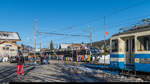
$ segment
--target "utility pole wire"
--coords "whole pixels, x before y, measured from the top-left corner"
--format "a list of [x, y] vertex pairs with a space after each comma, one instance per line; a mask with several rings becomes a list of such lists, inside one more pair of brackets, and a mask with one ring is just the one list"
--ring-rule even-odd
[[59, 33], [47, 32], [38, 32], [36, 33], [43, 34], [50, 34], [57, 35], [70, 36], [74, 36], [87, 37], [91, 37], [88, 35], [80, 35], [68, 34], [63, 34]]
[[[138, 3], [136, 3], [125, 8], [123, 8], [117, 11], [115, 11], [107, 15], [107, 17], [109, 17], [118, 13], [129, 9], [143, 4], [143, 3], [147, 3], [145, 1], [147, 0], [144, 0]], [[99, 18], [97, 18], [93, 20], [88, 21], [84, 23], [73, 25], [66, 28], [63, 28], [63, 30], [66, 29], [72, 29], [74, 27], [85, 25], [89, 24], [90, 23], [98, 21], [103, 19], [103, 17]]]
[[[147, 0], [144, 0], [138, 3], [136, 3], [132, 5], [125, 8], [123, 8], [117, 11], [115, 11], [109, 14], [107, 17], [109, 17], [118, 13], [126, 10], [140, 5], [147, 2], [144, 2]], [[73, 29], [73, 27], [75, 27], [89, 24], [90, 23], [98, 21], [103, 19], [103, 17], [99, 18], [97, 18], [86, 22], [84, 23], [74, 25], [64, 28], [63, 28], [59, 30], [69, 29]]]
[[[135, 27], [136, 26], [140, 25], [144, 22], [140, 20], [140, 21], [137, 22], [126, 26], [119, 29], [122, 30], [127, 30]], [[144, 23], [144, 24], [145, 24], [146, 23]]]
[[[113, 27], [119, 27], [119, 26], [124, 24], [129, 23], [129, 20], [135, 20], [139, 18], [146, 17], [150, 16], [150, 14], [142, 16], [140, 16], [132, 18], [130, 18], [125, 20], [121, 20], [118, 22], [122, 22], [124, 23], [118, 23], [120, 24], [116, 23], [118, 24], [116, 25], [108, 26], [112, 28]], [[128, 20], [128, 22], [124, 22], [124, 21]], [[136, 21], [131, 21], [134, 22]]]
[[106, 17], [114, 15], [118, 13], [129, 9], [143, 4], [143, 3], [147, 3], [145, 1], [147, 0], [144, 0], [138, 3], [136, 3], [125, 8], [123, 8], [117, 11], [112, 12], [111, 14]]
[[[112, 28], [112, 27], [116, 27], [115, 28], [120, 26], [121, 25], [126, 24], [124, 23], [128, 23], [130, 22], [125, 22], [123, 21], [129, 20], [127, 21], [132, 20], [134, 20], [139, 18], [146, 17], [150, 16], [150, 14], [145, 15], [141, 16], [140, 16], [127, 19], [123, 20], [121, 20], [118, 22], [124, 22], [122, 23], [118, 24], [117, 22], [117, 25], [108, 26]], [[103, 19], [102, 17], [101, 19]], [[97, 20], [98, 20], [98, 19], [97, 18]], [[99, 18], [99, 20], [100, 20], [100, 19]], [[82, 24], [81, 23], [81, 25], [82, 25]], [[74, 24], [74, 26], [75, 26], [75, 25]]]

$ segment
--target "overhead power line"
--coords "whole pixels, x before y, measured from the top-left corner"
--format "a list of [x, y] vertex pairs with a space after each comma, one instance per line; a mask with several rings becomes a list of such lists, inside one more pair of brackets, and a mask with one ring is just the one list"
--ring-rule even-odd
[[[116, 14], [129, 9], [143, 4], [143, 3], [147, 3], [145, 1], [147, 0], [144, 0], [138, 3], [136, 3], [125, 8], [120, 9], [111, 13], [107, 15], [105, 16], [108, 17], [109, 17]], [[86, 22], [84, 23], [76, 24], [65, 28], [61, 28], [64, 30], [65, 29], [73, 29], [71, 28], [76, 27], [86, 25], [90, 23], [91, 23], [102, 20], [103, 19], [103, 15], [101, 18], [97, 18]]]
[[115, 11], [109, 14], [107, 17], [110, 16], [114, 15], [120, 12], [127, 10], [131, 8], [136, 7], [143, 4], [143, 3], [147, 3], [145, 1], [147, 0], [144, 0], [138, 3], [136, 3], [125, 8], [123, 8], [117, 11]]
[[[130, 9], [130, 8], [136, 7], [136, 6], [142, 5], [143, 3], [147, 3], [145, 2], [146, 0], [144, 0], [138, 3], [136, 3], [125, 8], [123, 8], [113, 12], [107, 15], [106, 15], [106, 17], [109, 17], [118, 13]], [[92, 23], [97, 21], [103, 20], [103, 16], [101, 18], [96, 18], [92, 20], [89, 20], [90, 21], [84, 22], [84, 23], [80, 23], [80, 24], [74, 24], [75, 25], [69, 26], [61, 29], [59, 29], [61, 31], [65, 30], [65, 29], [69, 29], [70, 30], [73, 29], [73, 27], [83, 26], [83, 25], [86, 25], [90, 23]], [[56, 32], [56, 30], [54, 30], [53, 32]], [[58, 31], [58, 30], [57, 31]]]
[[63, 34], [59, 33], [47, 32], [38, 32], [36, 33], [43, 34], [49, 34], [58, 35], [69, 36], [73, 36], [86, 37], [91, 37], [88, 35], [80, 35], [68, 34]]

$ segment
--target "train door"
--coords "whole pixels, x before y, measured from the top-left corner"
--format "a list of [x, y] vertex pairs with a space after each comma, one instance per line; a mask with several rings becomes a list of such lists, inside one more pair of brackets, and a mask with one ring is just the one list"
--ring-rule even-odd
[[131, 67], [130, 68], [134, 67], [134, 52], [135, 48], [135, 44], [134, 40], [135, 42], [134, 38], [130, 37], [131, 38], [126, 38], [126, 48], [125, 46], [126, 50], [126, 57], [125, 55], [126, 61], [125, 60], [126, 65], [126, 69], [127, 68]]

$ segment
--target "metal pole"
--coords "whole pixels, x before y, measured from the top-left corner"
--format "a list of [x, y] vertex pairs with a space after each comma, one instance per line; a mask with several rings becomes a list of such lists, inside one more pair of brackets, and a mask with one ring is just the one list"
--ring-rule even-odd
[[[104, 72], [105, 70], [105, 46], [106, 48], [105, 38], [106, 26], [105, 20], [106, 18], [104, 15]], [[104, 78], [104, 73], [103, 76]]]
[[41, 41], [40, 43], [40, 51], [41, 49]]
[[92, 48], [92, 30], [91, 28], [90, 35], [90, 45]]
[[[36, 38], [37, 26], [37, 17], [35, 20], [35, 27], [34, 40], [34, 49], [35, 47], [34, 52], [34, 56], [36, 60]], [[36, 64], [36, 61], [35, 62]]]
[[[72, 65], [73, 63], [73, 48], [72, 50]], [[73, 44], [73, 43], [72, 42], [72, 44]]]
[[[92, 28], [90, 28], [90, 50], [92, 47]], [[91, 52], [90, 54], [90, 59], [89, 64], [91, 60]], [[88, 27], [89, 27], [89, 26], [88, 25]]]

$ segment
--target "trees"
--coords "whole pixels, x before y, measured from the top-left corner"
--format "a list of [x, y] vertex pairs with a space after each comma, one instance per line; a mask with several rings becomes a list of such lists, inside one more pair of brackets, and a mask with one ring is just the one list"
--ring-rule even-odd
[[24, 51], [24, 44], [22, 42], [21, 46]]
[[52, 40], [51, 39], [50, 46], [50, 50], [53, 50], [54, 49]]

